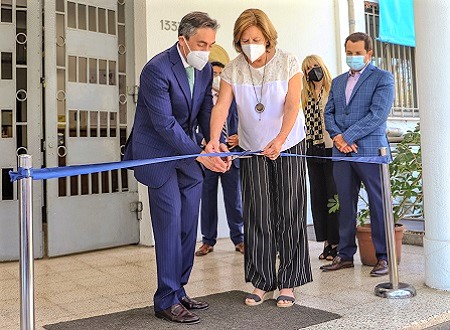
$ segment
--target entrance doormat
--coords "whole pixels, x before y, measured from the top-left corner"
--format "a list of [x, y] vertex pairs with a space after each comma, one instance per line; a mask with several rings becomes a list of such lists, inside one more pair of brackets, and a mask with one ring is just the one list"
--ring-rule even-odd
[[159, 319], [154, 316], [153, 307], [138, 308], [109, 314], [52, 324], [43, 327], [48, 330], [75, 330], [84, 329], [109, 330], [167, 329], [187, 329], [191, 330], [210, 329], [218, 330], [233, 329], [272, 329], [295, 330], [341, 318], [340, 315], [295, 304], [289, 308], [277, 308], [275, 300], [267, 300], [263, 304], [253, 307], [245, 306], [244, 301], [247, 293], [240, 291], [228, 291], [196, 298], [208, 302], [210, 306], [207, 310], [194, 311], [201, 318], [200, 323], [189, 325], [178, 324]]

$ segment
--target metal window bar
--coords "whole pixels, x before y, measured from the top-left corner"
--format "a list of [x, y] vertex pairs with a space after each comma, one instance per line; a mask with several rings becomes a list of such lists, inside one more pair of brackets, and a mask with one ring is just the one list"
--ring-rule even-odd
[[377, 66], [385, 70], [389, 71], [394, 75], [395, 83], [395, 97], [394, 104], [390, 113], [391, 118], [419, 118], [419, 111], [417, 99], [417, 92], [415, 62], [415, 48], [411, 47], [387, 43], [376, 40], [379, 36], [379, 8], [377, 3], [365, 1], [365, 15], [366, 29], [369, 35], [374, 39], [373, 52], [373, 63]]

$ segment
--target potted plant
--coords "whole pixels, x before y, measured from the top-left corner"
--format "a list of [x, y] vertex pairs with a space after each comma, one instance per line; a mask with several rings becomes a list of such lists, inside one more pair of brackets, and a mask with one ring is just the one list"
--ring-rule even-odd
[[[401, 218], [422, 216], [423, 211], [422, 170], [420, 138], [420, 128], [418, 124], [413, 131], [408, 131], [404, 136], [403, 140], [397, 144], [393, 156], [393, 161], [389, 164], [391, 187], [391, 193], [393, 201], [393, 210], [394, 222], [396, 226], [395, 231], [395, 235], [397, 258], [397, 262], [400, 262], [401, 256], [401, 250], [404, 226], [398, 222]], [[358, 221], [357, 228], [357, 236], [360, 256], [363, 264], [372, 266], [376, 264], [377, 260], [374, 247], [372, 242], [369, 221], [370, 217], [369, 204], [367, 199], [363, 193], [359, 194], [359, 211], [357, 217]], [[339, 208], [338, 196], [335, 196], [328, 202], [329, 212], [336, 212]]]

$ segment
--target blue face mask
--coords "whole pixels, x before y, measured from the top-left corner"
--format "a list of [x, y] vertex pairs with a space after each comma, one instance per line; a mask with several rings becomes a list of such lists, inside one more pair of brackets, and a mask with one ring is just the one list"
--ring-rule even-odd
[[366, 56], [361, 55], [359, 56], [346, 56], [346, 62], [349, 67], [354, 71], [358, 71], [362, 69], [365, 65], [365, 62], [364, 57]]

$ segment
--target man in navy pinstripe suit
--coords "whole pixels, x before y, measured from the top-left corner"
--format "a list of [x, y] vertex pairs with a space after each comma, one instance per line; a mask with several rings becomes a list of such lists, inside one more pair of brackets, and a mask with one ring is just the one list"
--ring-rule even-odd
[[[394, 82], [392, 74], [376, 67], [371, 64], [372, 52], [372, 40], [367, 34], [358, 32], [352, 34], [345, 39], [346, 61], [350, 68], [349, 72], [344, 73], [333, 80], [329, 97], [325, 110], [325, 118], [326, 128], [334, 142], [333, 156], [358, 156], [363, 157], [378, 156], [379, 148], [384, 147], [389, 147], [386, 135], [386, 121], [392, 105], [394, 96]], [[369, 199], [372, 236], [378, 261], [370, 273], [371, 276], [382, 276], [388, 273], [387, 257], [381, 192], [380, 169], [378, 164], [362, 163], [341, 161], [333, 163], [333, 171], [340, 203], [339, 222], [339, 230], [340, 240], [338, 248], [338, 254], [331, 264], [322, 266], [323, 271], [331, 271], [353, 267], [353, 256], [357, 249], [355, 241], [357, 204], [361, 182], [364, 183]]]
[[[209, 140], [209, 124], [212, 101], [211, 89], [212, 83], [212, 70], [208, 62], [209, 50], [214, 43], [218, 24], [205, 13], [193, 12], [183, 17], [180, 23], [178, 33], [178, 41], [175, 45], [151, 59], [144, 67], [140, 79], [140, 87], [133, 129], [127, 143], [124, 159], [144, 159], [189, 154], [198, 154], [202, 151], [195, 141], [195, 129], [198, 124]], [[191, 298], [186, 294], [184, 287], [188, 281], [193, 263], [196, 238], [200, 197], [202, 190], [203, 171], [200, 163], [216, 171], [225, 172], [230, 166], [229, 161], [223, 161], [218, 157], [200, 157], [138, 167], [134, 169], [136, 179], [148, 187], [150, 211], [154, 235], [157, 267], [158, 288], [154, 296], [155, 315], [160, 318], [179, 323], [198, 323], [200, 318], [190, 310], [209, 308], [208, 304]]]

